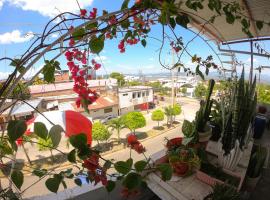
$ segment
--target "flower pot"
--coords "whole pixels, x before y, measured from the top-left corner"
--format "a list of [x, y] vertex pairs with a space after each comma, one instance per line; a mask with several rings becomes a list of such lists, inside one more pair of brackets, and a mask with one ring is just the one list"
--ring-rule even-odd
[[208, 125], [206, 125], [206, 131], [202, 132], [200, 132], [198, 131], [199, 138], [199, 142], [202, 143], [208, 142], [212, 135], [212, 128]]
[[255, 178], [252, 178], [248, 176], [246, 176], [245, 184], [248, 190], [250, 191], [254, 190], [261, 177], [261, 175]]
[[188, 163], [180, 161], [176, 162], [170, 163], [173, 169], [175, 174], [178, 176], [182, 177], [186, 176], [189, 172], [190, 171], [190, 167]]

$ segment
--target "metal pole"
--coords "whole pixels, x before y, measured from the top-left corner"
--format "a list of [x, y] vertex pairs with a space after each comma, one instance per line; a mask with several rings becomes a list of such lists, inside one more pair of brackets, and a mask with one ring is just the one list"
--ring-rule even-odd
[[252, 84], [253, 76], [253, 40], [250, 41], [251, 55], [251, 62], [250, 73], [249, 80], [250, 84]]
[[[174, 82], [175, 84], [174, 75], [174, 70], [172, 67], [171, 72], [172, 86], [172, 92], [171, 90], [172, 94], [172, 106], [174, 106], [175, 102], [175, 93]], [[172, 49], [172, 65], [173, 67], [175, 63], [174, 62], [174, 49]]]

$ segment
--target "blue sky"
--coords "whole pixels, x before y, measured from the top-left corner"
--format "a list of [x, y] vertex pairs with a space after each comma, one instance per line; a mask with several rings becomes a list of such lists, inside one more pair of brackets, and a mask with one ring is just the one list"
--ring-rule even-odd
[[[31, 33], [41, 33], [43, 27], [56, 13], [67, 11], [78, 12], [78, 7], [75, 0], [0, 0], [0, 57], [6, 56], [13, 57], [21, 55], [31, 43], [31, 39], [24, 34]], [[118, 71], [124, 73], [133, 73], [137, 74], [140, 70], [144, 73], [150, 73], [167, 72], [161, 66], [158, 61], [158, 50], [160, 47], [160, 42], [149, 38], [147, 41], [147, 48], [143, 48], [139, 43], [137, 46], [128, 46], [125, 54], [121, 54], [117, 48], [118, 40], [107, 41], [104, 50], [100, 55], [103, 65], [102, 69], [97, 73], [102, 74], [106, 74], [114, 71]], [[104, 9], [111, 11], [117, 11], [121, 6], [122, 0], [79, 0], [81, 6], [88, 9], [95, 7], [100, 11]], [[205, 58], [207, 56], [211, 54], [214, 55], [212, 50], [208, 47], [202, 39], [196, 38], [187, 49], [193, 54], [197, 54]], [[195, 35], [184, 28], [176, 28], [177, 35], [182, 36], [185, 43]], [[8, 66], [9, 62], [0, 62], [0, 79], [7, 76], [12, 69]], [[160, 26], [154, 26], [149, 36], [161, 39], [161, 30]], [[261, 58], [255, 57], [254, 63], [256, 67], [260, 65], [270, 65], [269, 60], [265, 58]], [[164, 49], [163, 60], [169, 63], [173, 62], [169, 47]], [[233, 49], [249, 50], [249, 46], [245, 43], [240, 45], [232, 45]], [[249, 56], [237, 55], [239, 60], [249, 65], [250, 61]], [[182, 61], [187, 66], [192, 66], [189, 56], [184, 55]], [[32, 74], [43, 65], [42, 61], [37, 63], [28, 75]], [[63, 69], [66, 69], [65, 60], [62, 56], [59, 60]], [[265, 46], [266, 50], [270, 51], [269, 44], [265, 42], [260, 45]], [[217, 50], [216, 45], [212, 43], [213, 48]], [[215, 56], [216, 64], [220, 64]], [[269, 73], [270, 70], [265, 70], [264, 73]], [[263, 76], [262, 79], [267, 79], [267, 76]], [[227, 61], [227, 58], [222, 59]]]

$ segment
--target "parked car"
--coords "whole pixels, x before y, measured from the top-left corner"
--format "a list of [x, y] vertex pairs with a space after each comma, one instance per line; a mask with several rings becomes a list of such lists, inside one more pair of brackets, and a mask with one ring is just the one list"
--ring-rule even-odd
[[116, 116], [110, 115], [100, 120], [101, 123], [106, 123], [112, 119], [117, 117]]
[[155, 107], [155, 103], [153, 102], [149, 102], [148, 107], [150, 109], [156, 108]]

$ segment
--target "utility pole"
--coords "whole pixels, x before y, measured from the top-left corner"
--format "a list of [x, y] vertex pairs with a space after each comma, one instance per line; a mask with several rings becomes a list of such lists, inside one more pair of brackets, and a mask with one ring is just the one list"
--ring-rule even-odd
[[[175, 103], [175, 86], [174, 88], [175, 80], [174, 74], [174, 70], [172, 67], [171, 72], [172, 89], [171, 94], [172, 92], [172, 98], [171, 96], [172, 99], [172, 103], [171, 101], [173, 107]], [[172, 47], [172, 65], [173, 67], [175, 63], [174, 56], [174, 50]]]

